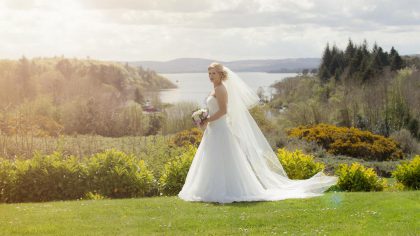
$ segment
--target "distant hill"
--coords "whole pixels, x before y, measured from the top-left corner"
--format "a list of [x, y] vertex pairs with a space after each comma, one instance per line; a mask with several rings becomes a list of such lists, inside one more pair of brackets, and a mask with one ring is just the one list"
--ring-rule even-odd
[[405, 65], [409, 67], [414, 68], [420, 69], [420, 54], [413, 54], [409, 55], [401, 56], [404, 61]]
[[162, 123], [153, 112], [152, 118], [148, 118], [149, 111], [158, 111], [163, 108], [155, 91], [178, 87], [168, 79], [152, 70], [109, 61], [74, 59], [61, 57], [28, 59], [23, 57], [18, 60], [0, 60], [0, 134], [13, 135], [33, 135], [38, 137], [51, 136], [56, 137], [60, 134], [96, 134], [109, 137], [118, 137], [128, 135], [152, 135], [157, 134]]
[[155, 71], [159, 73], [185, 73], [204, 72], [207, 70], [207, 66], [214, 61], [219, 62], [227, 66], [234, 71], [243, 72], [260, 72], [283, 73], [301, 72], [304, 69], [312, 69], [316, 68], [320, 65], [321, 59], [317, 58], [274, 59], [258, 60], [248, 60], [226, 61], [221, 61], [209, 59], [195, 58], [179, 58], [168, 61], [136, 61], [128, 62], [129, 65], [134, 66], [141, 66]]
[[26, 59], [24, 57], [18, 60], [0, 60], [0, 108], [5, 107], [9, 104], [14, 105], [20, 104], [26, 99], [32, 101], [42, 96], [48, 96], [52, 97], [57, 105], [65, 104], [73, 101], [79, 97], [86, 100], [92, 97], [103, 101], [105, 97], [117, 97], [121, 99], [120, 103], [123, 104], [127, 101], [133, 100], [140, 104], [144, 102], [145, 94], [150, 91], [157, 91], [161, 89], [175, 88], [178, 86], [152, 70], [139, 67], [134, 67], [124, 64], [113, 62], [94, 60], [72, 59], [60, 57]]

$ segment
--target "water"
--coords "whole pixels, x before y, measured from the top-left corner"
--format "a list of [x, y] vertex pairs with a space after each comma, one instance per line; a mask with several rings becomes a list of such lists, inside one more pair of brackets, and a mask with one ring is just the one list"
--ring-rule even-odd
[[[207, 73], [172, 73], [168, 74], [160, 74], [179, 86], [178, 88], [161, 90], [159, 96], [162, 102], [167, 103], [174, 103], [182, 101], [186, 101], [195, 102], [201, 105], [203, 104], [205, 99], [213, 89], [213, 85], [210, 80]], [[257, 92], [260, 86], [264, 91], [264, 95], [269, 99], [275, 91], [270, 85], [287, 77], [291, 77], [296, 76], [296, 73], [276, 73], [254, 72], [238, 72], [237, 74], [252, 88]]]

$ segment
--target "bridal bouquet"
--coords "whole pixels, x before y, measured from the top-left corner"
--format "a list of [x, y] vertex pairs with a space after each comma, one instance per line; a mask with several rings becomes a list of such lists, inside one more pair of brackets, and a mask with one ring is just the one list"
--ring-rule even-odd
[[206, 108], [200, 108], [194, 111], [193, 111], [192, 115], [192, 119], [194, 123], [198, 126], [199, 125], [207, 118], [208, 114], [208, 109]]

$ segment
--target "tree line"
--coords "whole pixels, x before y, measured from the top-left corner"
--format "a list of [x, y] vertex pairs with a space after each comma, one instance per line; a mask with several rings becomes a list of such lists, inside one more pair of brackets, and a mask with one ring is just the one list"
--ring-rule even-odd
[[405, 144], [407, 150], [415, 150], [416, 139], [420, 141], [420, 94], [418, 90], [420, 83], [420, 60], [418, 55], [406, 56], [401, 56], [393, 46], [388, 53], [375, 43], [372, 49], [368, 49], [366, 39], [361, 45], [355, 45], [350, 39], [344, 51], [335, 46], [331, 47], [327, 44], [317, 74], [302, 73], [302, 75], [285, 79], [273, 85], [276, 90], [276, 94], [270, 103], [271, 107], [277, 108], [281, 111], [277, 119], [284, 129], [299, 125], [309, 125], [325, 123], [348, 127], [354, 127], [386, 136], [392, 136], [400, 142]]
[[375, 43], [370, 51], [368, 47], [366, 39], [359, 45], [353, 43], [351, 39], [349, 39], [347, 46], [344, 51], [340, 49], [334, 44], [331, 48], [328, 43], [322, 55], [321, 64], [318, 71], [318, 75], [322, 82], [326, 82], [332, 79], [339, 80], [343, 78], [350, 78], [357, 81], [364, 82], [372, 78], [380, 76], [385, 70], [396, 71], [404, 67], [404, 62], [402, 58], [394, 47], [392, 47], [389, 53]]

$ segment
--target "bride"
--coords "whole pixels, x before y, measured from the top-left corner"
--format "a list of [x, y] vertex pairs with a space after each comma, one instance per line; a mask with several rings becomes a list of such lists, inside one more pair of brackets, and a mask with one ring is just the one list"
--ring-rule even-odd
[[295, 180], [289, 179], [277, 157], [248, 110], [259, 103], [259, 98], [255, 92], [243, 82], [241, 78], [225, 66], [219, 63], [212, 63], [208, 68], [209, 77], [215, 90], [206, 99], [206, 103], [209, 110], [209, 115], [202, 125], [205, 129], [202, 139], [194, 157], [182, 189], [177, 196], [186, 201], [194, 201], [227, 203], [245, 201], [272, 201], [293, 198], [303, 198], [321, 196], [325, 190], [337, 183], [338, 177], [325, 175], [322, 171], [308, 179], [302, 180]]

